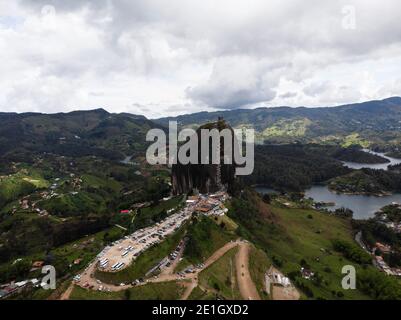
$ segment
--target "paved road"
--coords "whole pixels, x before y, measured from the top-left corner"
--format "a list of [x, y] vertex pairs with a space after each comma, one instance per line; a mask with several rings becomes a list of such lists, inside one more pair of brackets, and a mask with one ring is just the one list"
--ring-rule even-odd
[[237, 280], [240, 292], [244, 300], [261, 300], [261, 299], [250, 275], [249, 268], [249, 255], [250, 247], [249, 243], [245, 242], [239, 243], [239, 248], [238, 252], [236, 256], [236, 262]]

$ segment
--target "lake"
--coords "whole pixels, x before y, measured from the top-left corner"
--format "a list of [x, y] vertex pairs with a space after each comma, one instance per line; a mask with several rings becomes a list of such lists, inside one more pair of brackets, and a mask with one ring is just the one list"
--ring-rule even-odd
[[351, 162], [343, 162], [344, 165], [350, 168], [355, 169], [367, 168], [376, 169], [388, 170], [388, 166], [391, 165], [401, 164], [401, 159], [394, 158], [386, 156], [384, 153], [380, 153], [372, 151], [367, 149], [363, 149], [363, 151], [380, 156], [387, 159], [391, 162], [386, 163], [374, 164], [366, 164]]
[[[351, 209], [354, 213], [353, 217], [356, 219], [366, 219], [374, 217], [374, 213], [384, 206], [385, 206], [394, 202], [401, 203], [401, 194], [397, 193], [387, 196], [377, 197], [379, 196], [361, 195], [338, 194], [329, 190], [327, 186], [320, 186], [315, 186], [305, 191], [305, 197], [314, 199], [315, 202], [334, 202], [335, 206], [327, 207], [328, 210], [334, 211], [335, 209], [343, 207]], [[370, 150], [364, 149], [365, 152], [369, 152], [378, 155], [387, 159], [391, 162], [383, 164], [365, 164], [349, 162], [343, 162], [345, 166], [355, 169], [367, 168], [387, 170], [389, 165], [393, 165], [401, 163], [401, 159], [398, 159], [386, 156], [382, 153], [374, 152]], [[261, 193], [271, 193], [275, 191], [270, 188], [262, 187], [256, 187], [255, 190]]]
[[[338, 194], [330, 191], [327, 186], [313, 186], [313, 187], [305, 191], [305, 197], [314, 199], [315, 202], [334, 202], [336, 206], [330, 206], [326, 208], [331, 211], [343, 207], [351, 209], [354, 213], [353, 215], [354, 219], [366, 219], [374, 217], [374, 213], [384, 206], [396, 202], [401, 203], [401, 194], [395, 194], [381, 197], [364, 195], [356, 195]], [[255, 187], [255, 190], [260, 193], [274, 193], [274, 189], [263, 187]]]
[[313, 186], [311, 189], [305, 190], [305, 197], [313, 198], [315, 202], [333, 202], [337, 205], [330, 207], [326, 207], [330, 210], [334, 210], [338, 208], [345, 207], [351, 209], [354, 213], [353, 217], [356, 219], [365, 219], [373, 217], [375, 212], [384, 206], [396, 202], [401, 203], [401, 194], [395, 194], [387, 196], [377, 197], [379, 196], [357, 195], [338, 194], [330, 191], [327, 186]]

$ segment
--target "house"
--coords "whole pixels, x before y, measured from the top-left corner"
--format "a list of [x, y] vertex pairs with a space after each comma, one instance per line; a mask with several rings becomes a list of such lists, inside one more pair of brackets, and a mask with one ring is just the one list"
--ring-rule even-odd
[[35, 261], [34, 263], [33, 261], [32, 268], [42, 268], [44, 265], [44, 261]]
[[36, 286], [37, 284], [38, 286], [39, 280], [35, 278], [30, 280], [32, 284]]
[[301, 271], [301, 273], [302, 277], [308, 280], [312, 278], [314, 275], [314, 273], [310, 270], [303, 267], [302, 267], [300, 271]]
[[291, 284], [289, 278], [286, 277], [279, 273], [275, 272], [271, 272], [268, 276], [270, 276], [271, 281], [269, 281], [273, 284], [278, 285], [285, 287], [289, 286]]
[[23, 200], [21, 203], [21, 207], [24, 211], [25, 210], [29, 208], [29, 204], [28, 200]]
[[376, 242], [375, 246], [377, 246], [375, 247], [381, 251], [381, 252], [386, 253], [390, 253], [391, 251], [391, 247], [387, 245], [380, 243], [381, 242]]
[[16, 282], [15, 285], [19, 288], [23, 287], [29, 282], [25, 280], [24, 281]]

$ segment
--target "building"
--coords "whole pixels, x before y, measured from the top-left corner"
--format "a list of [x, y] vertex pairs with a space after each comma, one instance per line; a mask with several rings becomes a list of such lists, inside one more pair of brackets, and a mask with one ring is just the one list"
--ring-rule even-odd
[[269, 268], [269, 269], [265, 274], [265, 287], [266, 291], [270, 296], [272, 286], [276, 286], [283, 287], [287, 288], [292, 286], [291, 282], [289, 278], [284, 276], [280, 271], [276, 269], [273, 266]]
[[37, 268], [35, 269], [39, 268], [42, 268], [44, 265], [45, 264], [44, 261], [36, 261], [32, 263], [32, 268]]
[[312, 278], [313, 278], [314, 274], [315, 273], [310, 270], [303, 267], [302, 266], [300, 271], [302, 276], [302, 277], [308, 280]]
[[387, 245], [383, 244], [379, 242], [376, 242], [375, 247], [381, 251], [383, 253], [390, 253], [391, 251], [391, 247]]

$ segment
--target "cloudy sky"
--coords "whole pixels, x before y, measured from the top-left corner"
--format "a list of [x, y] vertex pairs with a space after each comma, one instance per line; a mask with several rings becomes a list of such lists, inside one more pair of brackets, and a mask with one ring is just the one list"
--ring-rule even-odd
[[401, 10], [399, 0], [349, 0], [345, 1], [299, 0], [117, 0], [18, 0], [14, 1], [0, 0], [0, 111], [24, 112], [29, 111], [54, 112], [103, 107], [111, 112], [127, 112], [143, 114], [151, 118], [207, 110], [246, 108], [265, 106], [328, 106], [401, 95]]

